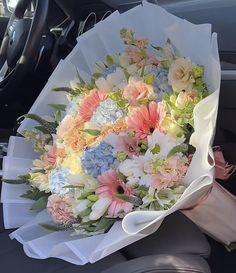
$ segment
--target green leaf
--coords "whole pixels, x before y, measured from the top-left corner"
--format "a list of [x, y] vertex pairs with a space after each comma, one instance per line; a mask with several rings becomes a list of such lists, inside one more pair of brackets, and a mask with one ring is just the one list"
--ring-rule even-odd
[[124, 194], [116, 193], [116, 197], [122, 200], [133, 204], [134, 206], [138, 206], [142, 205], [142, 201], [139, 197], [129, 196]]
[[89, 208], [88, 208], [83, 211], [79, 213], [79, 216], [82, 218], [87, 216], [93, 211]]
[[2, 179], [1, 181], [8, 184], [16, 184], [14, 185], [19, 184], [26, 184], [27, 182], [27, 181], [19, 179]]
[[96, 232], [102, 230], [100, 231], [104, 230], [107, 231], [114, 223], [117, 220], [113, 219], [104, 217], [102, 217], [98, 223], [94, 231]]
[[35, 114], [32, 114], [28, 113], [30, 114], [25, 114], [24, 117], [27, 118], [37, 121], [40, 125], [44, 127], [46, 131], [47, 130], [50, 134], [56, 134], [56, 130], [57, 124], [53, 122], [49, 122], [45, 120], [39, 116]]
[[72, 88], [68, 87], [56, 87], [58, 88], [53, 88], [52, 91], [57, 92], [65, 92], [70, 93], [74, 90]]
[[186, 144], [180, 144], [182, 145], [178, 145], [171, 149], [170, 152], [169, 152], [167, 157], [171, 157], [175, 155], [177, 153], [184, 153], [188, 151], [188, 145]]
[[77, 70], [77, 76], [80, 82], [80, 84], [84, 86], [86, 84], [82, 77], [80, 75], [78, 69]]
[[81, 130], [81, 131], [89, 134], [93, 136], [99, 136], [101, 132], [101, 131], [93, 129], [85, 129]]
[[65, 111], [66, 109], [66, 105], [62, 104], [47, 104], [50, 106], [54, 109], [57, 110], [61, 111]]
[[99, 73], [93, 73], [92, 77], [93, 75], [93, 78], [98, 79], [100, 77], [101, 77], [102, 74], [98, 72]]
[[50, 195], [46, 193], [42, 191], [41, 191], [37, 188], [33, 188], [33, 189], [26, 192], [25, 194], [21, 195], [21, 197], [30, 199], [36, 201], [42, 197], [45, 196], [49, 197], [47, 196]]
[[114, 63], [113, 58], [109, 55], [107, 55], [106, 58], [106, 62], [108, 66], [112, 66]]
[[75, 186], [77, 185], [66, 185], [68, 186], [63, 186], [63, 188], [68, 189], [81, 188], [83, 188], [83, 186], [77, 186], [79, 185]]
[[45, 195], [41, 197], [32, 205], [31, 209], [34, 210], [42, 210], [46, 208], [48, 199], [48, 196], [45, 196]]
[[66, 230], [66, 227], [61, 225], [55, 225], [44, 223], [43, 224], [39, 224], [40, 226], [48, 230], [53, 231], [62, 231]]
[[151, 45], [151, 47], [158, 51], [159, 51], [163, 48], [160, 47]]
[[44, 134], [50, 134], [50, 132], [42, 126], [35, 126], [34, 128], [39, 131], [43, 133]]

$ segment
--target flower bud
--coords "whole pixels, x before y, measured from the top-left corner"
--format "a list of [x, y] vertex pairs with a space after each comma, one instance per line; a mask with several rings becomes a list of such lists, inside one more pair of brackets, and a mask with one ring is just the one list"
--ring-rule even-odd
[[187, 93], [183, 92], [180, 92], [177, 97], [175, 104], [178, 108], [182, 109], [185, 108], [189, 101], [189, 99]]
[[107, 210], [110, 205], [112, 201], [110, 198], [102, 198], [97, 201], [96, 201], [92, 207], [92, 211], [89, 216], [90, 220], [92, 220], [94, 221], [102, 217]]
[[194, 66], [192, 70], [192, 74], [194, 78], [199, 78], [203, 76], [204, 72], [204, 66], [202, 65], [197, 65], [199, 66]]

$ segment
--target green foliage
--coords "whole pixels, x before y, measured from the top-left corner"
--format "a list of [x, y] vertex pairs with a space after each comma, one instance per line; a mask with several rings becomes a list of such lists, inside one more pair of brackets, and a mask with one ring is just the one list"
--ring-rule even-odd
[[45, 120], [39, 116], [35, 114], [29, 114], [31, 113], [24, 115], [26, 119], [27, 118], [37, 121], [46, 131], [47, 131], [51, 134], [56, 134], [56, 128], [58, 124], [55, 122], [49, 122]]
[[109, 98], [117, 103], [118, 106], [122, 109], [126, 109], [129, 105], [128, 101], [125, 99], [123, 97], [121, 92], [118, 91], [116, 92], [109, 93]]
[[50, 105], [53, 109], [61, 111], [65, 111], [66, 109], [66, 105], [62, 104], [49, 104], [49, 107]]
[[29, 183], [30, 175], [28, 174], [26, 175], [18, 176], [18, 179], [1, 179], [2, 182], [9, 184], [25, 184]]
[[52, 91], [57, 92], [65, 92], [70, 93], [74, 90], [70, 87], [56, 87], [58, 88], [53, 88]]
[[96, 232], [98, 231], [102, 231], [104, 230], [105, 232], [108, 231], [109, 228], [113, 225], [116, 220], [114, 219], [104, 217], [103, 216], [97, 224], [94, 231]]
[[107, 55], [106, 58], [106, 63], [108, 66], [112, 66], [114, 63], [113, 58], [109, 55]]
[[21, 197], [29, 199], [36, 201], [42, 197], [47, 196], [47, 198], [49, 194], [46, 193], [41, 191], [37, 188], [32, 188], [32, 190], [28, 190], [25, 194], [21, 195]]
[[41, 197], [32, 205], [31, 209], [34, 210], [40, 211], [41, 210], [45, 209], [47, 205], [48, 197], [49, 196], [45, 195]]
[[116, 197], [124, 201], [131, 203], [135, 206], [139, 206], [142, 205], [142, 201], [139, 197], [133, 196], [129, 196], [124, 194], [116, 193]]
[[40, 226], [50, 231], [54, 231], [52, 232], [59, 231], [63, 231], [67, 229], [65, 226], [61, 225], [56, 225], [44, 223], [38, 225], [40, 225]]
[[188, 145], [186, 144], [180, 144], [182, 145], [178, 145], [171, 149], [169, 153], [168, 152], [168, 157], [171, 157], [178, 153], [183, 153], [183, 154], [187, 152], [188, 150]]
[[21, 184], [26, 184], [27, 182], [23, 180], [19, 179], [1, 179], [2, 182], [9, 184], [16, 184], [14, 185]]
[[81, 131], [89, 134], [93, 136], [99, 136], [101, 132], [101, 131], [93, 129], [85, 129], [81, 130]]

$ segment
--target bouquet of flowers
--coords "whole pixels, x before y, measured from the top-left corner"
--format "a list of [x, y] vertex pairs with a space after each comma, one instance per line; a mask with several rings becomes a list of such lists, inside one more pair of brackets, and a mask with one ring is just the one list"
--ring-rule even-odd
[[[166, 210], [172, 207], [180, 197], [186, 188], [183, 180], [190, 164], [195, 148], [188, 142], [194, 130], [193, 112], [195, 105], [207, 96], [209, 92], [203, 78], [205, 68], [201, 65], [192, 63], [191, 59], [181, 56], [168, 39], [163, 48], [154, 46], [154, 53], [148, 50], [149, 43], [147, 39], [136, 38], [134, 32], [126, 29], [121, 29], [120, 35], [126, 46], [125, 52], [114, 55], [107, 55], [104, 61], [97, 64], [90, 83], [85, 82], [79, 74], [68, 91], [68, 106], [62, 105], [52, 105], [56, 110], [54, 118], [49, 121], [31, 113], [25, 116], [34, 119], [40, 124], [31, 131], [25, 130], [21, 133], [28, 139], [33, 139], [35, 149], [41, 156], [33, 161], [33, 166], [28, 174], [21, 177], [21, 181], [29, 184], [33, 188], [22, 196], [36, 201], [33, 205], [33, 209], [42, 209], [46, 207], [56, 225], [52, 227], [60, 230], [72, 227], [76, 232], [92, 234], [105, 231], [118, 219], [135, 210]], [[52, 228], [47, 222], [44, 227]], [[56, 91], [65, 90], [57, 87]]]
[[[58, 76], [52, 92], [54, 96], [67, 98], [67, 104], [51, 102], [49, 92], [42, 92], [20, 129], [21, 134], [27, 139], [33, 140], [34, 150], [38, 153], [28, 172], [17, 179], [9, 179], [5, 174], [4, 181], [13, 184], [26, 184], [30, 187], [20, 197], [33, 200], [32, 209], [38, 211], [46, 209], [30, 222], [13, 233], [14, 237], [23, 243], [27, 254], [34, 257], [39, 257], [33, 241], [37, 243], [38, 250], [42, 247], [40, 238], [45, 231], [41, 230], [29, 240], [25, 234], [34, 231], [35, 224], [50, 231], [63, 231], [66, 236], [72, 233], [79, 236], [81, 244], [75, 247], [81, 247], [84, 243], [89, 249], [88, 242], [100, 242], [99, 251], [92, 257], [92, 251], [85, 251], [83, 262], [77, 262], [62, 251], [61, 244], [66, 241], [65, 248], [74, 240], [58, 235], [50, 236], [51, 240], [57, 240], [58, 248], [47, 252], [43, 257], [56, 256], [77, 263], [95, 261], [116, 250], [155, 231], [164, 217], [178, 209], [189, 206], [207, 191], [213, 182], [213, 165], [208, 162], [208, 156], [212, 156], [210, 146], [216, 119], [219, 85], [219, 59], [214, 59], [217, 49], [215, 37], [211, 38], [210, 29], [203, 28], [204, 37], [207, 37], [205, 49], [201, 56], [188, 45], [181, 42], [173, 27], [168, 29], [167, 25], [173, 26], [177, 22], [186, 31], [194, 29], [193, 25], [174, 17], [158, 7], [144, 2], [142, 6], [121, 15], [114, 14], [78, 40], [78, 45], [67, 58], [73, 62], [77, 53], [80, 57], [75, 78], [68, 86], [63, 85], [63, 80]], [[138, 36], [135, 20], [123, 20], [138, 14], [148, 19], [145, 15], [156, 12], [162, 20], [158, 31], [161, 43], [152, 43], [144, 36]], [[80, 53], [94, 47], [94, 36], [103, 41], [103, 45], [113, 44], [112, 50], [98, 50], [98, 56]], [[114, 28], [123, 44], [116, 51], [117, 39], [108, 39], [110, 31], [105, 27], [112, 21]], [[155, 37], [155, 26], [150, 27], [147, 37]], [[71, 68], [66, 61], [62, 61], [63, 73]], [[166, 27], [168, 35], [163, 38], [162, 32]], [[53, 115], [44, 117], [45, 114], [52, 113], [48, 106], [53, 109]], [[29, 118], [36, 122], [25, 125]], [[74, 255], [75, 243], [70, 248]], [[122, 230], [120, 223], [121, 218], [123, 228], [127, 233]], [[116, 234], [117, 239], [108, 236]], [[92, 64], [95, 69], [90, 73]], [[51, 77], [56, 77], [58, 70]], [[46, 109], [45, 101], [49, 102]], [[9, 151], [8, 158], [12, 158]], [[82, 238], [88, 235], [95, 236]]]

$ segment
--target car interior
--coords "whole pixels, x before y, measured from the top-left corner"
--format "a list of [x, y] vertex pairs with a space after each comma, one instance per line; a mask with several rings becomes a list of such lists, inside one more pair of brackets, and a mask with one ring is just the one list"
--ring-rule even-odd
[[[138, 0], [6, 0], [0, 1], [2, 12], [0, 19], [0, 111], [1, 115], [0, 124], [0, 162], [6, 154], [9, 136], [17, 134], [17, 129], [23, 119], [22, 115], [27, 113], [59, 62], [68, 55], [77, 43], [77, 38], [116, 10], [122, 13], [143, 2]], [[130, 272], [194, 272], [233, 273], [236, 269], [236, 249], [229, 252], [225, 246], [205, 234], [192, 222], [180, 212], [174, 213], [166, 218], [157, 232], [95, 263], [82, 266], [73, 265], [58, 259], [35, 260], [25, 255], [21, 245], [15, 241], [11, 241], [8, 235], [12, 231], [4, 230], [2, 206], [0, 212], [0, 272], [4, 273], [8, 272], [15, 273], [21, 272], [28, 273], [33, 271], [46, 273], [101, 272], [107, 273]], [[221, 146], [226, 161], [232, 164], [236, 164], [236, 126], [233, 117], [236, 113], [236, 56], [234, 27], [236, 23], [236, 0], [152, 0], [151, 2], [159, 5], [171, 13], [196, 24], [211, 23], [213, 32], [217, 32], [222, 76], [217, 125], [214, 144]], [[218, 181], [224, 187], [236, 196], [236, 173], [226, 181]], [[234, 210], [231, 217], [236, 217]]]

